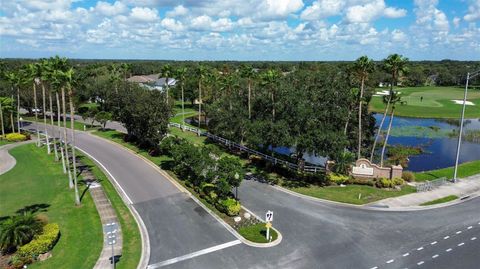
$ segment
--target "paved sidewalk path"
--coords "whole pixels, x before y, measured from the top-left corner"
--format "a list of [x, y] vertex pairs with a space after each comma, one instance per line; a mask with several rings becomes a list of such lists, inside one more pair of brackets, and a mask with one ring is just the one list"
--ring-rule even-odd
[[20, 145], [21, 145], [34, 142], [32, 141], [34, 140], [31, 140], [23, 142], [8, 144], [0, 147], [0, 175], [1, 175], [7, 172], [13, 168], [16, 164], [16, 160], [8, 153], [9, 150]]
[[100, 217], [103, 229], [104, 239], [104, 243], [102, 251], [98, 260], [93, 269], [103, 269], [112, 268], [111, 260], [112, 258], [112, 250], [111, 245], [108, 244], [108, 239], [107, 228], [112, 223], [116, 223], [117, 227], [115, 234], [115, 239], [116, 243], [114, 246], [114, 254], [116, 258], [122, 255], [122, 234], [117, 216], [115, 211], [107, 197], [100, 183], [96, 179], [87, 166], [86, 166], [78, 162], [77, 166], [81, 173], [83, 180], [90, 185], [89, 191], [95, 204]]
[[394, 198], [390, 198], [376, 202], [371, 205], [387, 206], [391, 208], [406, 207], [418, 206], [423, 203], [428, 202], [451, 195], [455, 195], [461, 197], [480, 191], [480, 173], [466, 178], [461, 179], [456, 183], [449, 183], [431, 191], [414, 193]]

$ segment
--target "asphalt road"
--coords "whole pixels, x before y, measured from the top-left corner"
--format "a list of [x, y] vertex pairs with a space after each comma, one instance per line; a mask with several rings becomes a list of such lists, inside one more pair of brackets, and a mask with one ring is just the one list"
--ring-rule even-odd
[[235, 243], [236, 238], [184, 194], [180, 192], [154, 169], [132, 153], [88, 134], [78, 132], [77, 145], [100, 161], [114, 176], [128, 195], [147, 226], [152, 247], [150, 263], [163, 268], [369, 268], [446, 268], [478, 269], [480, 262], [480, 221], [479, 198], [472, 199], [461, 204], [439, 209], [410, 212], [385, 212], [339, 206], [308, 200], [282, 192], [269, 185], [249, 180], [244, 181], [239, 189], [239, 196], [244, 206], [261, 216], [268, 210], [274, 210], [274, 225], [283, 235], [283, 243], [271, 248], [255, 248]]

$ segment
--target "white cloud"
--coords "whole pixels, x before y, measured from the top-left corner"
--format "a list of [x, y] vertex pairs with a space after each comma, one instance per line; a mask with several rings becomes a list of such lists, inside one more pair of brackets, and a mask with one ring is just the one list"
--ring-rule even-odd
[[285, 17], [300, 10], [304, 5], [303, 0], [263, 0], [258, 7], [259, 13], [263, 16], [270, 18], [280, 18]]
[[344, 7], [346, 3], [344, 0], [318, 0], [314, 2], [313, 1], [312, 5], [305, 8], [301, 14], [300, 18], [304, 20], [316, 20], [328, 17], [339, 14]]
[[166, 18], [161, 21], [161, 25], [166, 29], [172, 31], [177, 31], [177, 32], [185, 30], [184, 29], [184, 27], [182, 23], [172, 18]]
[[454, 17], [452, 21], [452, 22], [456, 29], [457, 28], [458, 28], [460, 24], [461, 20], [459, 17]]
[[391, 7], [387, 7], [384, 0], [373, 0], [367, 2], [363, 4], [354, 5], [347, 8], [345, 17], [348, 22], [355, 23], [368, 23], [382, 16], [389, 18], [397, 18], [402, 17], [406, 15], [407, 11], [403, 9], [399, 9]]
[[152, 22], [159, 19], [158, 15], [157, 10], [153, 8], [141, 7], [134, 7], [131, 11], [130, 16], [133, 20], [141, 22]]
[[415, 4], [417, 7], [415, 11], [417, 16], [416, 23], [423, 26], [428, 30], [431, 30], [443, 32], [447, 32], [449, 29], [449, 23], [447, 17], [443, 11], [437, 9], [438, 0], [415, 0]]
[[470, 6], [469, 4], [468, 12], [464, 17], [465, 20], [468, 21], [472, 21], [479, 20], [480, 18], [480, 0], [472, 0]]
[[403, 42], [407, 40], [407, 36], [403, 31], [396, 29], [394, 30], [393, 30], [391, 34], [392, 36], [392, 40], [396, 42]]
[[117, 1], [113, 4], [111, 4], [107, 2], [99, 1], [95, 7], [95, 11], [96, 11], [102, 15], [109, 16], [113, 16], [125, 13], [127, 11], [127, 7], [124, 3]]
[[203, 31], [208, 31], [219, 32], [228, 31], [232, 29], [233, 25], [232, 21], [228, 18], [221, 18], [217, 20], [212, 20], [212, 18], [208, 16], [204, 15], [193, 18], [191, 21], [190, 28], [194, 30]]
[[176, 6], [173, 10], [167, 12], [166, 15], [169, 17], [184, 16], [188, 14], [188, 9], [183, 6], [184, 5], [178, 5], [180, 6]]

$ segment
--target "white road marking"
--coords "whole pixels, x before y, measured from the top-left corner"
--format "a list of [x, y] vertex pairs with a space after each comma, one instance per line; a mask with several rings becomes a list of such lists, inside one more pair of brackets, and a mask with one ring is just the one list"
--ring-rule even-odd
[[417, 265], [421, 265], [425, 262], [423, 261], [421, 261], [417, 263]]
[[395, 259], [392, 259], [388, 261], [385, 263], [389, 264], [395, 261], [393, 260]]
[[425, 247], [421, 247], [417, 248], [417, 251], [423, 250], [424, 248]]
[[235, 240], [226, 243], [215, 246], [198, 251], [192, 253], [177, 257], [167, 260], [154, 264], [149, 265], [148, 264], [147, 269], [153, 269], [158, 268], [176, 263], [182, 261], [186, 260], [217, 251], [223, 249], [243, 243], [239, 240]]
[[402, 255], [404, 257], [409, 256], [409, 253], [406, 253]]
[[378, 267], [376, 266], [371, 268], [369, 269], [378, 269]]
[[463, 232], [461, 231], [457, 231], [456, 234], [461, 234]]
[[434, 259], [440, 256], [437, 254], [436, 254], [432, 256], [432, 259]]
[[445, 240], [451, 237], [449, 236], [445, 236], [444, 239]]
[[471, 239], [472, 241], [478, 239], [476, 237], [472, 237]]
[[464, 244], [464, 242], [462, 242], [457, 245], [459, 246], [463, 246]]
[[448, 252], [449, 252], [453, 249], [451, 248], [450, 248], [445, 251]]
[[474, 226], [471, 226], [467, 227], [467, 229], [472, 229], [473, 227]]
[[429, 244], [433, 245], [437, 244], [437, 241], [433, 241], [435, 242], [432, 242]]

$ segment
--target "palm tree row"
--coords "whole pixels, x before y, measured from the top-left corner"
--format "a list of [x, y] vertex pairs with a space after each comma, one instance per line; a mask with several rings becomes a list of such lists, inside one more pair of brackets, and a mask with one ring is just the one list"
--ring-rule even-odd
[[[68, 65], [67, 58], [56, 57], [42, 60], [40, 62], [28, 64], [17, 72], [10, 72], [5, 75], [6, 79], [11, 83], [12, 99], [14, 101], [13, 94], [16, 93], [16, 98], [17, 129], [20, 133], [20, 87], [27, 85], [31, 85], [33, 93], [33, 97], [35, 121], [39, 122], [37, 95], [37, 90], [40, 86], [42, 98], [43, 130], [47, 147], [47, 154], [51, 154], [52, 150], [51, 145], [53, 145], [53, 151], [55, 155], [55, 161], [62, 161], [63, 172], [68, 175], [69, 187], [74, 189], [75, 193], [75, 204], [80, 205], [80, 199], [78, 191], [75, 144], [74, 119], [74, 104], [73, 100], [75, 80], [75, 73], [73, 68]], [[47, 127], [47, 116], [49, 115], [50, 124], [54, 127], [54, 95], [56, 100], [57, 125], [57, 129]], [[14, 112], [14, 108], [8, 110], [10, 114], [11, 126], [12, 132], [16, 132], [13, 118]], [[70, 118], [70, 127], [67, 126], [67, 117], [66, 90], [68, 95]], [[2, 135], [4, 135], [3, 112], [6, 109], [0, 103], [0, 114], [2, 129]], [[40, 146], [40, 134], [39, 125], [36, 123], [37, 146]], [[70, 128], [71, 136], [67, 137], [67, 129]], [[63, 114], [63, 125], [62, 127], [60, 115]], [[49, 134], [49, 130], [54, 133]], [[71, 153], [71, 163], [69, 153]], [[47, 97], [48, 99], [48, 108], [47, 105]], [[59, 138], [57, 142], [56, 137]]]

